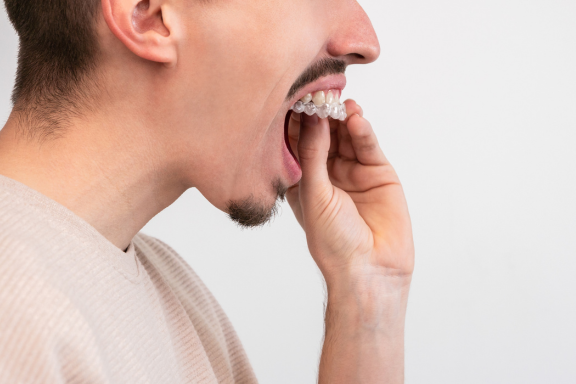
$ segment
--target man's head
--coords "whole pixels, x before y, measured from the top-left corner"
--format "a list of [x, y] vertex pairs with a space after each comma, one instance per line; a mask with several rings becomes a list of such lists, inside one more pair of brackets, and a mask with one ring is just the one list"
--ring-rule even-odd
[[229, 213], [232, 219], [244, 226], [260, 225], [271, 217], [277, 200], [300, 178], [301, 172], [285, 143], [285, 122], [290, 107], [306, 93], [323, 90], [340, 90], [345, 86], [344, 70], [348, 64], [373, 62], [379, 55], [378, 42], [369, 20], [356, 0], [52, 0], [5, 0], [7, 11], [20, 37], [19, 67], [13, 98], [16, 112], [28, 137], [42, 140], [65, 139], [68, 130], [81, 130], [82, 121], [113, 124], [152, 158], [157, 171], [184, 188], [196, 187], [215, 206]]

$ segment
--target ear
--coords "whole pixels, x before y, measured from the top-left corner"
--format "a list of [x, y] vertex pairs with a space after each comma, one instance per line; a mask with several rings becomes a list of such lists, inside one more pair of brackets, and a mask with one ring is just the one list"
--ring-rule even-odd
[[172, 65], [176, 64], [177, 54], [175, 37], [171, 32], [171, 25], [169, 21], [175, 19], [176, 14], [169, 14], [173, 9], [168, 7], [165, 0], [101, 0], [104, 19], [112, 32], [128, 49], [141, 58], [151, 61]]

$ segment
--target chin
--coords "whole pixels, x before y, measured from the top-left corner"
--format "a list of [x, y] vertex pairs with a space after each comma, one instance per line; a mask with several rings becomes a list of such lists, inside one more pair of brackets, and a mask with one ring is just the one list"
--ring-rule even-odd
[[229, 218], [241, 227], [246, 228], [250, 228], [259, 227], [269, 222], [277, 215], [280, 202], [284, 201], [288, 187], [278, 178], [270, 183], [268, 189], [269, 193], [262, 194], [265, 196], [255, 196], [252, 194], [243, 198], [231, 199], [227, 202], [225, 211], [228, 213]]

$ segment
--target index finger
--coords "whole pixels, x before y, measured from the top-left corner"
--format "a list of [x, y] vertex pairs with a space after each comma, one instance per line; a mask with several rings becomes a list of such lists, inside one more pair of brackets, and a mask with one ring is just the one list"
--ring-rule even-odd
[[376, 135], [369, 122], [364, 118], [358, 114], [354, 114], [347, 119], [347, 129], [351, 139], [351, 143], [357, 158], [358, 162], [364, 165], [388, 165], [389, 163], [379, 145]]

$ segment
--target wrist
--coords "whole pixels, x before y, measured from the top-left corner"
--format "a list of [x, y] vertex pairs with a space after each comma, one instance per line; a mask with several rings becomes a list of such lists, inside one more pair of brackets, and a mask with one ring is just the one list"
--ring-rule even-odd
[[325, 277], [328, 297], [327, 311], [347, 322], [352, 323], [357, 327], [372, 329], [403, 329], [404, 325], [409, 289], [411, 281], [411, 275], [400, 275], [383, 268], [364, 266], [360, 268], [355, 268], [343, 273], [335, 274]]

